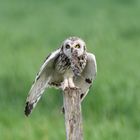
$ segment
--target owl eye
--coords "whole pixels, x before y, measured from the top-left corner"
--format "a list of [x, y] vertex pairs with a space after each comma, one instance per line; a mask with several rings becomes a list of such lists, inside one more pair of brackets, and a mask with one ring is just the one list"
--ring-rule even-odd
[[64, 47], [67, 49], [71, 48], [70, 47], [70, 45], [68, 44]]
[[76, 48], [80, 48], [81, 47], [78, 43], [75, 47]]

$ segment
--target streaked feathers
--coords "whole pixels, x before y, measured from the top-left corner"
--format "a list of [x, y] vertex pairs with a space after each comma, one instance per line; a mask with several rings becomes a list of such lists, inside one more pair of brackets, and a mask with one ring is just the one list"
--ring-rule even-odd
[[50, 81], [51, 80], [54, 69], [53, 61], [54, 63], [54, 61], [58, 56], [60, 52], [60, 49], [58, 49], [49, 56], [44, 63], [41, 68], [35, 79], [34, 83], [31, 88], [29, 92], [29, 94], [26, 101], [25, 113], [27, 117], [31, 112], [33, 108], [34, 108], [41, 97], [41, 96], [43, 93], [46, 87], [49, 86], [48, 84]]
[[[68, 87], [71, 88], [75, 86], [80, 88], [81, 90], [81, 94], [80, 96], [82, 101], [88, 92], [90, 87], [91, 87], [92, 83], [96, 76], [97, 69], [95, 56], [93, 54], [86, 52], [86, 49], [85, 42], [81, 39], [77, 37], [70, 37], [64, 41], [61, 48], [51, 53], [46, 59], [41, 67], [39, 72], [36, 77], [34, 82], [29, 92], [26, 102], [25, 111], [25, 115], [28, 116], [36, 105], [41, 97], [44, 91], [47, 87], [52, 86], [59, 88], [64, 89]], [[69, 47], [65, 46], [69, 45]], [[75, 46], [78, 45], [78, 47]]]

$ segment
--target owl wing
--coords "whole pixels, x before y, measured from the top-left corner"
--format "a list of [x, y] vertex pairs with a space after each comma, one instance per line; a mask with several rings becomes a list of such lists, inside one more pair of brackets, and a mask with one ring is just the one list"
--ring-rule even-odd
[[32, 110], [36, 105], [44, 91], [46, 87], [48, 87], [49, 84], [48, 84], [51, 79], [53, 74], [55, 70], [54, 69], [54, 64], [56, 59], [59, 55], [60, 53], [60, 49], [59, 49], [55, 51], [48, 56], [44, 62], [44, 63], [41, 67], [39, 72], [36, 77], [34, 82], [30, 90], [26, 101], [25, 114], [27, 117], [31, 112]]
[[75, 78], [74, 82], [77, 87], [81, 88], [81, 102], [87, 94], [91, 85], [92, 85], [92, 83], [95, 79], [97, 71], [96, 59], [94, 54], [90, 53], [87, 53], [87, 63], [81, 75], [82, 76], [76, 77], [78, 78]]

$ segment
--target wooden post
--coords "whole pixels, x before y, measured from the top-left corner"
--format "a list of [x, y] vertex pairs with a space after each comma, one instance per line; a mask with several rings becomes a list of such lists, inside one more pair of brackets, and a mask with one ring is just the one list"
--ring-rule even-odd
[[64, 92], [63, 96], [64, 104], [64, 110], [65, 120], [66, 134], [67, 140], [83, 140], [83, 136], [82, 119], [81, 107], [80, 94], [80, 89], [66, 89]]

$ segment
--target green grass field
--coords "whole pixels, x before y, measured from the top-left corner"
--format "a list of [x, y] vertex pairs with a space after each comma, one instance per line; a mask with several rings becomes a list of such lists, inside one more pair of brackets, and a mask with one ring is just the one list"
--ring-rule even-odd
[[0, 0], [0, 140], [65, 140], [65, 130], [63, 113], [61, 115], [61, 107], [63, 103], [62, 92], [54, 89], [47, 90], [30, 117], [28, 118], [24, 116], [24, 108], [27, 95], [35, 76], [43, 62], [44, 58], [52, 51], [58, 48], [63, 40], [70, 36], [78, 36], [82, 38], [86, 41], [88, 50], [96, 55], [98, 67], [98, 72], [97, 77], [90, 92], [82, 104], [84, 133], [84, 140], [140, 140], [140, 84], [140, 63], [139, 65], [140, 57], [140, 0], [80, 0], [75, 1], [53, 0], [31, 0], [27, 1], [15, 0]]

